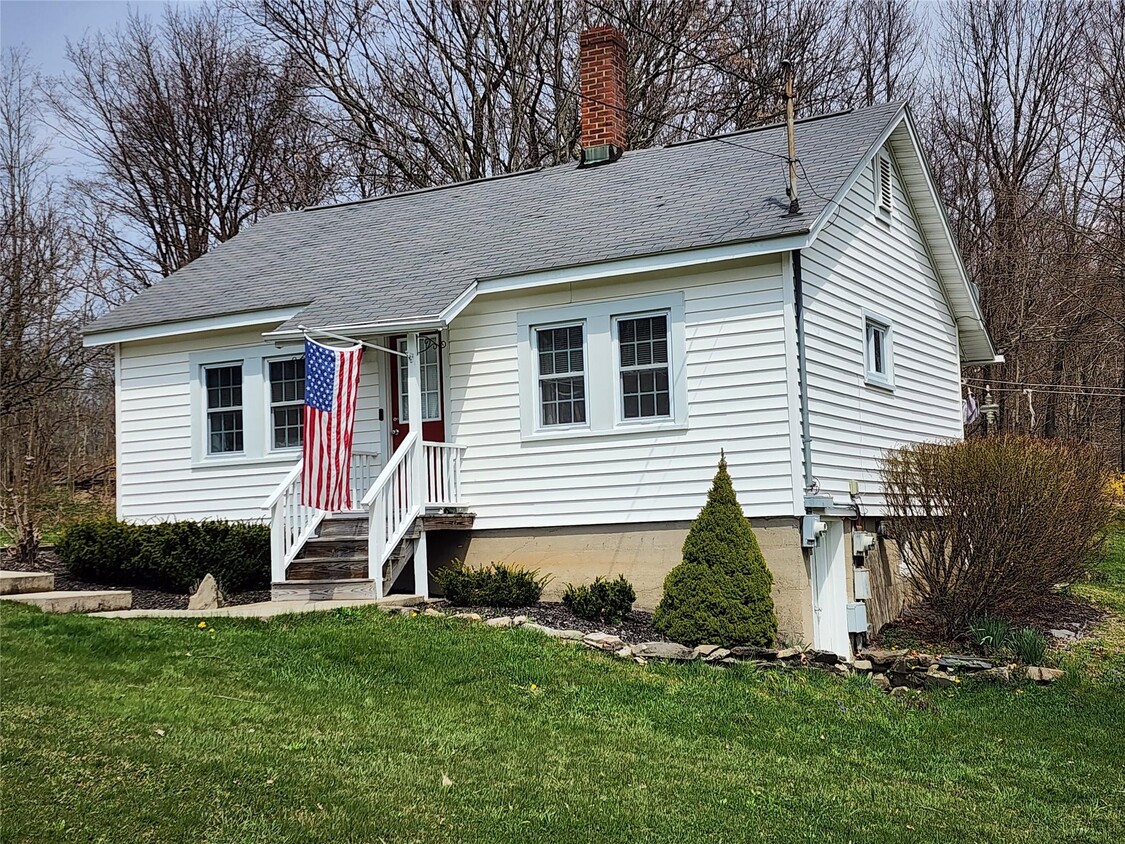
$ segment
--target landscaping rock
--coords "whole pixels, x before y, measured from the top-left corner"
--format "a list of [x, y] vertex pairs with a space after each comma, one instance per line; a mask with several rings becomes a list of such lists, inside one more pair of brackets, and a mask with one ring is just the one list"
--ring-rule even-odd
[[472, 621], [482, 621], [482, 617], [480, 614], [473, 612], [461, 612], [454, 614], [454, 618], [462, 619]]
[[715, 651], [720, 649], [720, 645], [702, 644], [696, 646], [694, 650], [696, 657], [702, 659], [710, 655]]
[[1066, 673], [1061, 670], [1037, 666], [1029, 666], [1026, 670], [1026, 674], [1027, 678], [1038, 683], [1051, 683], [1063, 677]]
[[925, 673], [921, 673], [914, 675], [920, 685], [926, 688], [936, 688], [951, 687], [959, 684], [959, 680], [953, 676], [947, 673], [938, 666], [934, 665], [929, 668]]
[[776, 658], [779, 661], [786, 661], [799, 660], [804, 653], [802, 649], [798, 647], [790, 647], [777, 651]]
[[890, 666], [900, 659], [904, 658], [908, 652], [906, 649], [893, 650], [879, 649], [865, 649], [860, 652], [861, 657], [873, 663], [874, 666], [886, 668]]
[[629, 645], [625, 645], [619, 651], [615, 651], [615, 655], [620, 658], [624, 659], [628, 659], [632, 657], [633, 653]]
[[1075, 631], [1067, 629], [1049, 629], [1049, 635], [1058, 640], [1065, 641], [1071, 641], [1077, 639], [1078, 635]]
[[508, 628], [513, 626], [513, 621], [512, 617], [502, 616], [501, 617], [491, 618], [485, 621], [485, 625], [496, 628]]
[[444, 617], [443, 613], [433, 608], [427, 608], [423, 611], [423, 615], [431, 617]]
[[548, 636], [556, 636], [560, 631], [550, 627], [533, 622], [527, 622], [522, 625], [526, 629], [532, 630]]
[[762, 661], [774, 661], [778, 659], [780, 653], [777, 649], [763, 648], [751, 646], [736, 646], [730, 649], [730, 654], [735, 657], [743, 659], [750, 659]]
[[554, 629], [548, 634], [555, 638], [572, 641], [582, 641], [585, 635], [581, 631], [569, 629]]
[[957, 668], [969, 671], [982, 671], [991, 669], [995, 666], [993, 662], [969, 655], [947, 655], [937, 659], [937, 665], [947, 668]]
[[904, 685], [897, 685], [890, 688], [890, 693], [892, 696], [899, 697], [909, 694], [911, 690], [910, 688]]
[[811, 663], [818, 663], [824, 665], [834, 665], [840, 662], [840, 656], [834, 652], [814, 649], [806, 652], [806, 656]]
[[633, 652], [637, 655], [647, 658], [652, 658], [679, 661], [691, 661], [696, 659], [696, 654], [693, 650], [674, 642], [648, 642], [633, 646]]
[[614, 652], [619, 650], [624, 646], [624, 642], [619, 636], [604, 633], [596, 632], [585, 635], [582, 640], [587, 646], [605, 651]]
[[528, 615], [519, 615], [512, 618], [512, 626], [520, 626], [526, 624], [528, 621]]
[[725, 662], [730, 656], [730, 650], [720, 647], [718, 647], [713, 650], [710, 650], [706, 655], [698, 654], [698, 647], [696, 650], [697, 656], [705, 662], [710, 663]]
[[209, 572], [203, 578], [197, 590], [189, 597], [188, 610], [212, 610], [223, 606], [223, 597], [213, 576]]
[[1011, 681], [1011, 673], [1008, 666], [999, 666], [973, 674], [973, 679], [985, 681], [1007, 683]]
[[871, 672], [873, 669], [873, 664], [870, 660], [862, 659], [857, 659], [852, 664], [853, 669], [858, 672]]
[[873, 685], [885, 691], [889, 691], [891, 688], [891, 684], [885, 674], [875, 674], [870, 678]]

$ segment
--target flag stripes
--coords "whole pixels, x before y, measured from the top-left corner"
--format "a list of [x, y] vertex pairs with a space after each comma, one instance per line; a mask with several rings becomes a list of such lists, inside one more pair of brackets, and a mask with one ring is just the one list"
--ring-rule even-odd
[[306, 338], [305, 350], [306, 370], [302, 489], [302, 504], [326, 511], [350, 510], [353, 504], [350, 482], [351, 459], [359, 379], [363, 348], [333, 349]]

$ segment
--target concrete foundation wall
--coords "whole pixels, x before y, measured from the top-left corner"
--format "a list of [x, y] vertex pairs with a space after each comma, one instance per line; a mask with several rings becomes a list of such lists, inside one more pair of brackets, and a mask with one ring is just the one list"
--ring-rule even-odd
[[[690, 522], [676, 522], [641, 525], [620, 525], [491, 530], [428, 535], [431, 571], [457, 558], [474, 567], [500, 562], [536, 569], [553, 577], [544, 594], [545, 599], [558, 601], [567, 583], [590, 583], [597, 577], [624, 575], [633, 585], [637, 594], [636, 608], [651, 610], [659, 603], [665, 576], [681, 559], [681, 550]], [[796, 518], [751, 519], [757, 538], [774, 579], [773, 596], [782, 640], [813, 641], [811, 591]]]

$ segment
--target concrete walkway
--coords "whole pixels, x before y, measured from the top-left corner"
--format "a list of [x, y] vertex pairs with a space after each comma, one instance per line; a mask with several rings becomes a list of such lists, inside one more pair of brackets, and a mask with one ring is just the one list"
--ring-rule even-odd
[[137, 609], [90, 613], [91, 617], [110, 618], [255, 618], [266, 619], [282, 615], [330, 610], [345, 607], [375, 606], [388, 610], [413, 606], [425, 603], [423, 597], [411, 595], [396, 595], [378, 599], [351, 599], [308, 601], [272, 601], [206, 610]]

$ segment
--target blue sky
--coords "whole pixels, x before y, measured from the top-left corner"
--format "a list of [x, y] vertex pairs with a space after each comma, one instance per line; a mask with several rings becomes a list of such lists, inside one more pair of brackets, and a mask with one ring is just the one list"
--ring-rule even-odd
[[126, 18], [131, 8], [159, 17], [165, 4], [164, 0], [134, 0], [128, 3], [121, 0], [0, 0], [0, 48], [27, 47], [32, 63], [47, 75], [56, 75], [66, 71], [65, 48], [67, 39], [74, 41], [80, 39], [86, 31], [101, 29], [111, 30]]

